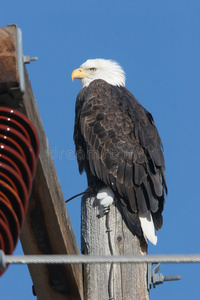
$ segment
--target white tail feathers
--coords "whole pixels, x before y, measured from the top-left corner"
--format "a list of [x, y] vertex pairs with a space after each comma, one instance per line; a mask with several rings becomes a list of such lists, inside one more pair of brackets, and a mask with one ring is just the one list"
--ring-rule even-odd
[[139, 220], [140, 218], [141, 225], [143, 232], [144, 237], [146, 241], [147, 242], [148, 242], [147, 239], [152, 243], [155, 245], [157, 244], [157, 237], [155, 233], [155, 230], [153, 221], [151, 213], [149, 211], [148, 215], [145, 216], [139, 215]]

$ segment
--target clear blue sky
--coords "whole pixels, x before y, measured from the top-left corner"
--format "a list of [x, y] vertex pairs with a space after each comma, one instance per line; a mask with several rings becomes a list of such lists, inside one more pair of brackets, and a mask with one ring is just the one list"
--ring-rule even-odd
[[[199, 222], [200, 200], [199, 192], [200, 180], [199, 174], [200, 164], [200, 140], [199, 136], [200, 122], [199, 113], [200, 109], [199, 98], [200, 70], [200, 0], [156, 0], [124, 1], [112, 0], [82, 1], [78, 0], [42, 1], [36, 0], [32, 2], [11, 0], [1, 3], [0, 16], [0, 27], [15, 22], [23, 31], [24, 55], [38, 56], [39, 60], [27, 66], [28, 71], [45, 130], [50, 146], [64, 195], [66, 199], [86, 189], [86, 177], [79, 175], [74, 153], [73, 136], [74, 113], [75, 99], [81, 87], [78, 81], [72, 83], [70, 77], [72, 70], [89, 58], [110, 58], [119, 62], [123, 67], [127, 76], [126, 86], [153, 115], [164, 145], [166, 165], [166, 174], [169, 192], [164, 213], [164, 225], [158, 234], [158, 246], [149, 246], [149, 254], [186, 253], [200, 253]], [[200, 264], [162, 264], [161, 271], [164, 275], [181, 274], [182, 280], [178, 282], [167, 282], [150, 291], [150, 300], [198, 299], [200, 290], [199, 280]], [[32, 295], [32, 283], [26, 266], [10, 266], [6, 272], [0, 279], [0, 300], [36, 299]], [[80, 198], [68, 204], [68, 208], [77, 240], [80, 246]], [[19, 242], [14, 254], [22, 254]]]

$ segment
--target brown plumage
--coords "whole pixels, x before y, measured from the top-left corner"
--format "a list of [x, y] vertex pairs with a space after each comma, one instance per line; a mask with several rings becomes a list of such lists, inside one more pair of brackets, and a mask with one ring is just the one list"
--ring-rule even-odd
[[141, 224], [138, 215], [146, 216], [150, 210], [156, 230], [160, 229], [163, 223], [162, 214], [164, 203], [164, 197], [167, 190], [164, 171], [165, 170], [161, 139], [155, 126], [153, 118], [149, 112], [141, 106], [134, 96], [124, 87], [113, 86], [100, 78], [91, 82], [87, 87], [83, 87], [78, 96], [76, 102], [76, 112], [74, 134], [74, 140], [76, 147], [76, 151], [80, 174], [85, 170], [87, 175], [89, 188], [96, 193], [100, 187], [105, 185], [110, 187], [114, 192], [118, 206], [130, 230], [135, 234], [142, 236]]

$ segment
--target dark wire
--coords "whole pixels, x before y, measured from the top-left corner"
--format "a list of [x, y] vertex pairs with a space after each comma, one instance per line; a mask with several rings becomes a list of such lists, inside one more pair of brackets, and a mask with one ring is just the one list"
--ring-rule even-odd
[[[109, 210], [108, 213], [106, 215], [106, 226], [107, 230], [106, 231], [108, 234], [108, 243], [111, 256], [112, 255], [114, 254], [113, 251], [113, 249], [111, 239], [111, 232], [112, 230], [110, 229], [109, 222]], [[108, 287], [109, 300], [114, 299], [114, 297], [112, 297], [112, 287], [111, 285], [113, 273], [113, 263], [111, 263], [110, 270], [109, 274]]]
[[66, 203], [81, 195], [82, 195], [86, 192], [85, 191], [83, 192], [78, 194], [72, 197], [65, 201], [65, 203]]

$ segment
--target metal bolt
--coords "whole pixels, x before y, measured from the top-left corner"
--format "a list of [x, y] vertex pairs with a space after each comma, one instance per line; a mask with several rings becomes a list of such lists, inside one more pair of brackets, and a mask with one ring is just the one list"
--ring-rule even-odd
[[37, 57], [23, 56], [23, 62], [26, 64], [31, 62], [32, 61], [37, 61], [38, 59], [38, 57]]

